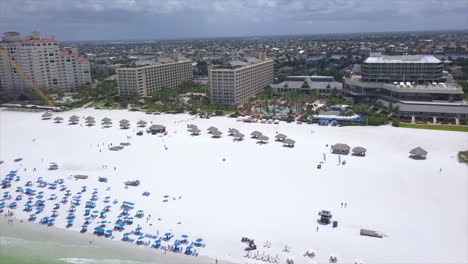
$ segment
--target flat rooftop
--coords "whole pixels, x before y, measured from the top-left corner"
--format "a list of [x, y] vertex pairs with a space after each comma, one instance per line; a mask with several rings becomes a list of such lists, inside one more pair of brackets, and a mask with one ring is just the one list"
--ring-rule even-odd
[[441, 61], [434, 56], [432, 55], [401, 55], [397, 56], [389, 55], [381, 55], [379, 56], [372, 56], [366, 59], [364, 63], [441, 63]]

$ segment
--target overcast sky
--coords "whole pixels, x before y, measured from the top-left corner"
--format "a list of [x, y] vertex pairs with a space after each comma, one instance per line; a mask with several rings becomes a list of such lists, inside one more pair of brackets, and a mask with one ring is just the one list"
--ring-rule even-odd
[[105, 40], [190, 38], [203, 37], [328, 33], [423, 30], [468, 29], [468, 0], [0, 0], [0, 31], [18, 31], [24, 33], [37, 30], [46, 35], [53, 35], [60, 40]]

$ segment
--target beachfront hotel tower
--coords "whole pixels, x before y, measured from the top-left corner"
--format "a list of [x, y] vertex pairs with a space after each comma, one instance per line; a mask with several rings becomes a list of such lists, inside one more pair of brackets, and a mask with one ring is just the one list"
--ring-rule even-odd
[[32, 87], [17, 73], [15, 67], [10, 63], [12, 62], [19, 66], [23, 73], [40, 88], [44, 91], [53, 92], [72, 92], [76, 91], [81, 87], [91, 85], [91, 80], [90, 67], [88, 59], [80, 56], [76, 44], [60, 49], [58, 40], [50, 38], [41, 38], [39, 32], [35, 31], [30, 35], [22, 35], [17, 32], [6, 32], [0, 42], [0, 48], [6, 51], [11, 61], [10, 61], [2, 56], [0, 56], [0, 94], [13, 98], [17, 98], [22, 95], [30, 96]]
[[452, 76], [442, 70], [443, 64], [439, 59], [431, 55], [411, 55], [389, 56], [378, 54], [372, 54], [363, 63], [359, 74], [353, 74], [349, 77], [345, 79], [344, 92], [354, 97], [376, 97], [393, 101], [441, 102], [461, 102], [463, 99], [463, 92], [461, 87], [454, 82]]
[[193, 79], [192, 61], [184, 59], [179, 59], [177, 55], [172, 58], [162, 59], [158, 61], [138, 61], [129, 66], [117, 68], [116, 71], [118, 78], [118, 90], [120, 95], [125, 96], [147, 96], [154, 92], [158, 91], [164, 88], [168, 88], [175, 87], [185, 82]]
[[222, 65], [209, 67], [208, 76], [208, 83], [210, 94], [210, 99], [212, 103], [227, 105], [233, 105], [245, 102], [248, 98], [257, 93], [273, 82], [274, 74], [274, 61], [267, 58], [265, 53], [261, 52], [257, 57], [245, 57], [238, 60], [234, 60]]

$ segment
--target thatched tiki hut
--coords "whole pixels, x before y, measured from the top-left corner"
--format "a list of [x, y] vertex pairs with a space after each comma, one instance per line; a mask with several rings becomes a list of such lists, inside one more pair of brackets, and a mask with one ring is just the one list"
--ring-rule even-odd
[[102, 119], [102, 125], [105, 127], [110, 127], [112, 124], [112, 122], [110, 118], [105, 117], [105, 118]]
[[89, 116], [85, 118], [85, 122], [87, 125], [88, 126], [93, 126], [95, 123], [95, 118], [90, 116]]
[[42, 120], [47, 120], [51, 119], [52, 115], [53, 114], [49, 112], [45, 112], [41, 117], [42, 117]]
[[201, 130], [197, 128], [193, 128], [189, 131], [191, 131], [191, 135], [197, 135], [195, 136], [200, 135]]
[[347, 155], [349, 153], [350, 149], [351, 148], [347, 145], [342, 143], [338, 143], [336, 144], [331, 146], [332, 152], [332, 153], [337, 154], [342, 154]]
[[130, 126], [130, 124], [128, 120], [124, 119], [122, 119], [119, 123], [121, 129], [128, 129]]
[[147, 123], [146, 121], [141, 120], [137, 122], [138, 127], [145, 127]]
[[149, 129], [152, 134], [155, 134], [162, 133], [166, 132], [166, 127], [161, 125], [157, 125], [155, 124], [151, 126], [150, 125]]
[[62, 123], [63, 122], [63, 118], [62, 117], [58, 117], [58, 116], [54, 118], [55, 123]]
[[257, 138], [257, 143], [263, 144], [267, 144], [269, 139], [267, 136], [262, 135]]
[[234, 136], [238, 133], [240, 132], [236, 129], [232, 128], [231, 127], [228, 131], [228, 133], [230, 136]]
[[93, 121], [96, 119], [94, 117], [90, 116], [89, 116], [85, 118], [85, 121]]
[[69, 119], [69, 123], [73, 125], [78, 123], [79, 121], [79, 117], [75, 115], [71, 116]]
[[280, 133], [275, 136], [275, 137], [277, 141], [283, 141], [288, 137], [285, 135]]
[[212, 134], [213, 132], [218, 131], [218, 128], [212, 126], [207, 129], [208, 133]]
[[353, 155], [358, 156], [365, 156], [366, 154], [366, 149], [363, 147], [358, 147], [360, 146], [356, 147], [355, 147], [352, 149]]
[[260, 136], [264, 135], [262, 133], [258, 131], [255, 131], [251, 133], [251, 137], [253, 138], [257, 138], [257, 140]]
[[190, 131], [193, 129], [198, 129], [198, 127], [196, 125], [192, 124], [188, 124], [187, 126], [187, 130]]
[[415, 148], [408, 153], [412, 154], [409, 156], [414, 159], [425, 159], [428, 152], [420, 147], [416, 147], [418, 148]]
[[235, 140], [239, 141], [243, 140], [245, 135], [239, 132], [235, 133], [234, 136]]
[[283, 142], [283, 146], [288, 147], [292, 147], [290, 148], [294, 147], [295, 143], [295, 141], [289, 138], [285, 139]]
[[218, 130], [215, 130], [211, 132], [213, 138], [220, 138], [222, 134], [222, 132]]

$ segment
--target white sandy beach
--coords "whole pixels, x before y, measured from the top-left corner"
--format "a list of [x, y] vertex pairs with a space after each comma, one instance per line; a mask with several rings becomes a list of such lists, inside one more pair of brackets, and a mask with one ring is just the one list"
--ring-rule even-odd
[[[11, 170], [17, 170], [22, 179], [8, 188], [14, 200], [16, 186], [23, 186], [26, 181], [42, 177], [48, 182], [63, 178], [67, 187], [74, 193], [81, 191], [81, 186], [87, 186], [89, 190], [82, 195], [82, 205], [77, 207], [75, 225], [71, 228], [77, 235], [84, 218], [84, 202], [90, 198], [93, 187], [98, 189], [97, 211], [104, 207], [103, 198], [110, 195], [112, 200], [135, 202], [135, 209], [144, 210], [145, 216], [123, 231], [128, 233], [140, 224], [143, 233], [153, 234], [171, 232], [178, 238], [183, 234], [188, 235], [190, 241], [203, 237], [206, 247], [199, 249], [200, 257], [191, 257], [194, 261], [203, 256], [238, 263], [266, 263], [262, 261], [244, 258], [246, 244], [240, 242], [242, 237], [254, 238], [260, 254], [279, 255], [282, 263], [286, 263], [286, 258], [293, 257], [295, 264], [310, 263], [312, 259], [320, 263], [328, 263], [330, 255], [336, 256], [339, 263], [353, 263], [359, 259], [364, 263], [468, 263], [468, 166], [457, 162], [457, 151], [468, 150], [468, 133], [397, 128], [388, 126], [376, 127], [322, 127], [315, 125], [241, 123], [232, 118], [222, 117], [199, 119], [189, 115], [147, 115], [141, 112], [78, 109], [53, 115], [66, 118], [62, 124], [41, 120], [42, 113], [0, 111], [0, 157], [5, 163], [0, 165], [0, 173], [3, 177]], [[352, 147], [359, 146], [367, 148], [367, 157], [341, 156], [347, 165], [338, 165], [338, 155], [331, 154], [328, 146], [336, 143], [346, 143]], [[168, 136], [144, 134], [138, 137], [136, 123], [141, 120], [167, 126]], [[59, 198], [55, 201], [47, 201], [45, 209], [38, 217], [51, 216], [53, 204], [61, 200], [63, 192], [43, 188], [45, 200], [54, 192]], [[318, 225], [319, 210], [331, 210], [334, 220], [338, 221], [338, 227]], [[273, 140], [277, 131], [297, 141], [295, 148], [286, 148]], [[408, 158], [410, 150], [419, 146], [430, 152], [426, 160], [415, 160]], [[247, 136], [256, 129], [271, 138], [268, 144], [260, 145]], [[60, 207], [55, 227], [65, 228], [68, 204]], [[234, 142], [227, 134], [228, 128], [238, 128], [247, 138], [241, 142]], [[380, 238], [359, 236], [361, 227], [383, 232], [387, 236]], [[211, 138], [205, 131], [210, 126], [218, 127], [224, 134], [220, 139]], [[202, 131], [201, 136], [191, 136], [185, 127], [190, 123], [196, 124]], [[120, 151], [108, 151], [107, 144], [117, 145], [121, 142], [131, 142], [129, 146]], [[24, 205], [14, 210], [16, 218], [26, 220], [31, 213], [22, 211]], [[89, 128], [83, 124], [86, 116], [95, 116], [98, 125]], [[114, 222], [120, 210], [114, 205], [105, 220]], [[118, 121], [124, 118], [132, 122], [129, 130], [118, 129]], [[110, 117], [114, 125], [110, 128], [101, 128], [100, 119]], [[141, 180], [140, 186], [124, 188], [124, 180]], [[80, 125], [68, 125], [68, 118], [72, 115], [80, 116]], [[302, 256], [306, 250], [314, 250], [317, 256], [313, 259]], [[90, 175], [86, 180], [66, 179], [71, 175]], [[50, 162], [57, 162], [60, 168], [54, 172], [47, 169]], [[319, 170], [317, 166], [322, 159], [326, 152], [326, 161]], [[108, 183], [97, 182], [99, 176], [109, 178]], [[272, 243], [270, 248], [262, 247], [268, 239]], [[115, 231], [115, 240], [120, 240], [123, 235]], [[164, 194], [170, 196], [168, 202], [162, 202]], [[90, 231], [97, 225], [97, 218], [90, 226]], [[282, 252], [285, 245], [291, 248], [290, 252]], [[152, 194], [147, 197], [141, 195], [146, 190]], [[147, 224], [145, 219], [149, 213], [152, 217]], [[14, 158], [23, 158], [22, 162], [14, 162]], [[115, 242], [123, 245], [134, 246], [124, 242]], [[346, 208], [341, 207], [342, 202], [347, 204]]]

